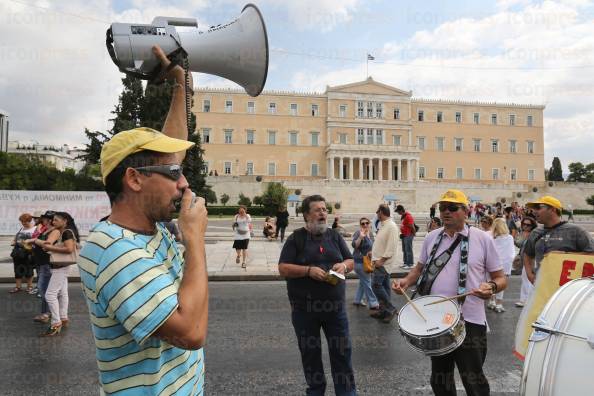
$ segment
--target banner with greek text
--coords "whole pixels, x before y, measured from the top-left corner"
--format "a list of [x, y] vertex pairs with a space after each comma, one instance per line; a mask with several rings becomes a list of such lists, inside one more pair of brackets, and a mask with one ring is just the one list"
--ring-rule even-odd
[[517, 324], [515, 336], [514, 353], [519, 359], [523, 360], [528, 347], [528, 340], [533, 331], [532, 326], [542, 311], [549, 300], [558, 289], [566, 283], [572, 280], [594, 275], [594, 255], [583, 253], [574, 253], [552, 252], [545, 255], [543, 259], [534, 285], [534, 289], [530, 296], [526, 302]]
[[104, 191], [87, 192], [77, 191], [31, 191], [9, 190], [0, 190], [0, 235], [14, 235], [21, 227], [18, 217], [24, 213], [32, 214], [36, 211], [44, 212], [48, 210], [68, 212], [73, 217], [81, 235], [87, 235], [91, 227], [111, 211], [108, 197]]

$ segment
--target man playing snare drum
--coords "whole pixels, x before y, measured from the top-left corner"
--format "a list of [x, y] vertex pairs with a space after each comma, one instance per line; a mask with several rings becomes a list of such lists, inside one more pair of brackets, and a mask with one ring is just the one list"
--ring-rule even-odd
[[[487, 353], [486, 320], [484, 301], [490, 298], [493, 294], [506, 288], [507, 284], [492, 238], [484, 232], [465, 223], [469, 212], [467, 196], [459, 190], [447, 190], [439, 200], [439, 211], [444, 226], [429, 233], [425, 238], [418, 263], [405, 278], [393, 281], [392, 288], [396, 293], [401, 294], [409, 287], [417, 284], [417, 292], [422, 295], [432, 294], [448, 297], [471, 292], [460, 304], [466, 327], [466, 337], [462, 345], [453, 351], [444, 355], [431, 357], [432, 361], [431, 386], [436, 395], [457, 395], [454, 377], [454, 366], [457, 365], [467, 395], [488, 395], [490, 391], [489, 385], [482, 368]], [[487, 281], [489, 275], [491, 280]]]

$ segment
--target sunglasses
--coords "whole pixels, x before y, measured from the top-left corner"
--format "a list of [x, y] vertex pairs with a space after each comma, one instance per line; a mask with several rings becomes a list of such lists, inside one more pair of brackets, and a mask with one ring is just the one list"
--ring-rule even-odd
[[523, 223], [522, 226], [528, 226], [529, 227], [533, 225], [530, 223]]
[[439, 207], [439, 211], [442, 212], [446, 211], [446, 210], [450, 212], [454, 212], [458, 211], [461, 207], [460, 205], [454, 204], [440, 204]]
[[361, 222], [360, 225], [363, 226], [368, 225], [371, 223], [369, 222]]
[[132, 168], [141, 171], [160, 174], [174, 181], [178, 181], [183, 175], [183, 166], [176, 164], [167, 164], [163, 165], [145, 166]]

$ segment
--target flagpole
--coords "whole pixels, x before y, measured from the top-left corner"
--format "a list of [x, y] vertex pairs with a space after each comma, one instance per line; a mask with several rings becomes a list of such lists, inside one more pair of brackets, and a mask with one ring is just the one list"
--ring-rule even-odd
[[370, 55], [366, 54], [366, 80], [369, 76], [368, 69], [369, 60], [369, 56]]

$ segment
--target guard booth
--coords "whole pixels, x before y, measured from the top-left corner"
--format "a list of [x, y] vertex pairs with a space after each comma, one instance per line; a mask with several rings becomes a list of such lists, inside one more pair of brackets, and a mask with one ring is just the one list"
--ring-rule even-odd
[[297, 208], [301, 206], [301, 201], [299, 196], [294, 194], [292, 194], [288, 196], [287, 203], [287, 210], [290, 216], [294, 218], [295, 217], [297, 217]]

